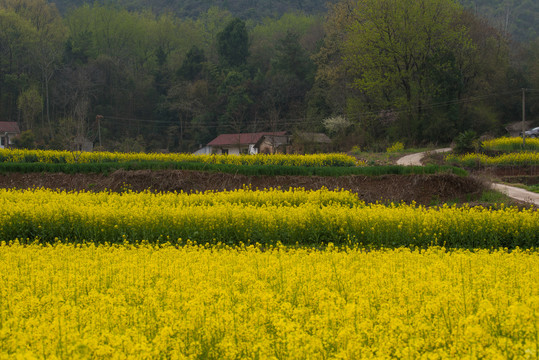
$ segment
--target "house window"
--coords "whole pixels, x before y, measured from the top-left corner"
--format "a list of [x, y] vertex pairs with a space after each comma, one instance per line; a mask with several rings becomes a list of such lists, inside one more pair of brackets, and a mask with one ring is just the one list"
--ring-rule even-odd
[[222, 149], [222, 154], [224, 155], [228, 155], [228, 149]]
[[241, 151], [242, 154], [248, 154], [248, 148], [242, 148]]
[[5, 146], [6, 144], [6, 138], [4, 137], [0, 137], [0, 144], [1, 146]]

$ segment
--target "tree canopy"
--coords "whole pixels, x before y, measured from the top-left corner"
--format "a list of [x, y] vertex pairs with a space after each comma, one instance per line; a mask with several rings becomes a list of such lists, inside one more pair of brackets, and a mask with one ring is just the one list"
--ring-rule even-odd
[[245, 22], [238, 18], [235, 18], [227, 24], [223, 30], [217, 34], [217, 48], [221, 63], [226, 67], [239, 67], [246, 64], [249, 53], [249, 43], [248, 34], [246, 29]]
[[[398, 113], [399, 123], [396, 127], [400, 136], [414, 142], [425, 139], [424, 132], [428, 130], [426, 118], [432, 116], [430, 108], [434, 102], [457, 100], [464, 90], [463, 79], [468, 76], [466, 62], [470, 61], [474, 48], [463, 25], [457, 22], [462, 10], [455, 4], [445, 0], [425, 0], [420, 2], [411, 0], [361, 0], [356, 3], [352, 15], [352, 20], [346, 30], [348, 34], [343, 47], [343, 58], [347, 73], [351, 78], [351, 87], [358, 91], [359, 96], [349, 99], [349, 112], [356, 121], [367, 122], [381, 111], [392, 111]], [[447, 123], [444, 130], [452, 130], [453, 124]]]
[[[210, 7], [211, 2], [158, 2], [130, 1], [82, 3], [75, 1], [56, 2], [62, 11], [44, 0], [0, 0], [0, 120], [17, 121], [23, 131], [29, 130], [35, 147], [65, 149], [76, 148], [81, 141], [88, 141], [107, 150], [140, 149], [151, 151], [193, 151], [222, 132], [297, 131], [324, 131], [333, 136], [338, 150], [348, 151], [353, 145], [375, 149], [397, 140], [413, 144], [451, 141], [455, 135], [468, 129], [483, 133], [501, 134], [506, 123], [520, 119], [520, 88], [538, 89], [539, 83], [537, 64], [539, 39], [517, 42], [490, 16], [483, 18], [473, 6], [462, 6], [451, 0], [343, 0], [331, 2], [327, 14], [321, 2], [252, 2], [243, 10], [239, 9], [240, 1]], [[530, 92], [526, 119], [539, 122], [539, 110], [533, 100], [536, 93]], [[347, 124], [346, 131], [329, 131], [326, 119], [342, 119]]]

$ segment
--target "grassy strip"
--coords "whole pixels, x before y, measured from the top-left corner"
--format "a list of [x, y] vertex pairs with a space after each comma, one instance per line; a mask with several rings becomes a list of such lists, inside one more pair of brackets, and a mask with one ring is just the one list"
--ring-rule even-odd
[[402, 166], [396, 165], [352, 167], [318, 167], [296, 166], [266, 165], [247, 165], [213, 164], [194, 162], [177, 162], [143, 161], [141, 162], [119, 162], [85, 163], [68, 164], [64, 163], [18, 163], [6, 162], [0, 163], [0, 173], [10, 173], [14, 172], [25, 173], [36, 173], [45, 172], [73, 174], [78, 173], [102, 173], [106, 174], [120, 169], [127, 170], [187, 170], [231, 173], [249, 176], [260, 176], [264, 175], [273, 176], [281, 175], [302, 176], [340, 176], [353, 175], [376, 176], [391, 174], [403, 175], [412, 174], [452, 173], [461, 176], [466, 176], [467, 172], [460, 168], [452, 166], [440, 166], [436, 165], [420, 166]]

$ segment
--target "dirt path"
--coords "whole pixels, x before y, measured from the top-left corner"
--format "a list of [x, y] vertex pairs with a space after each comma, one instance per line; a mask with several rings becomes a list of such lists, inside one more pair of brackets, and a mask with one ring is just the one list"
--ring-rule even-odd
[[491, 184], [492, 189], [499, 191], [514, 199], [525, 202], [533, 204], [539, 207], [539, 194], [525, 190], [520, 188], [496, 183]]
[[[424, 156], [429, 152], [420, 152], [422, 153], [416, 153], [408, 155], [405, 156], [397, 160], [397, 164], [399, 165], [412, 166], [420, 166], [422, 165], [421, 161]], [[451, 148], [441, 148], [443, 149], [438, 149], [431, 151], [430, 152], [440, 153], [441, 152], [448, 152], [452, 150]]]
[[[539, 194], [515, 187], [496, 183], [491, 183], [491, 188], [497, 191], [501, 192], [510, 197], [516, 200], [521, 201], [539, 206]], [[423, 157], [428, 153], [426, 152], [422, 152], [404, 156], [397, 161], [397, 164], [410, 166], [413, 165], [420, 166], [422, 165], [421, 161]], [[432, 151], [437, 153], [442, 152], [446, 152], [451, 151], [451, 148], [443, 148]]]

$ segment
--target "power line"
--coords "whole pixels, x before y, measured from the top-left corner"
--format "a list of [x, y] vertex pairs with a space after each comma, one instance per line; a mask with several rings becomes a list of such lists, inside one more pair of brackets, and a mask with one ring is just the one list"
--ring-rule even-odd
[[168, 120], [159, 120], [141, 119], [131, 118], [112, 116], [104, 116], [108, 119], [120, 120], [129, 121], [143, 122], [154, 123], [167, 122], [171, 122]]
[[[173, 126], [180, 126], [184, 130], [191, 130], [203, 128], [204, 129], [212, 129], [221, 127], [224, 128], [231, 128], [235, 127], [229, 124], [217, 123], [213, 122], [202, 124], [198, 124], [188, 123], [180, 125], [176, 122], [172, 122], [168, 121], [168, 124], [156, 124], [150, 125], [154, 128], [163, 129], [167, 129]], [[303, 119], [296, 119], [292, 120], [288, 119], [280, 119], [274, 122], [274, 125], [283, 127], [287, 126], [298, 125], [310, 125], [316, 119], [310, 118], [305, 118]], [[245, 123], [247, 124], [242, 124], [241, 128], [247, 128], [252, 127], [253, 123]], [[265, 121], [260, 121], [260, 125], [268, 125], [269, 123]], [[134, 119], [131, 120], [135, 121]]]
[[[390, 107], [377, 110], [366, 111], [355, 114], [360, 117], [378, 116], [383, 111], [389, 111], [392, 113], [403, 113], [418, 109], [427, 110], [450, 105], [455, 105], [480, 101], [495, 97], [520, 93], [522, 90], [515, 90], [496, 93], [494, 93], [465, 98], [432, 103], [412, 106], [407, 108], [399, 108], [393, 109]], [[105, 116], [100, 120], [116, 120], [141, 123], [153, 124], [153, 128], [168, 128], [172, 126], [180, 126], [185, 130], [191, 130], [199, 128], [203, 128], [208, 129], [221, 127], [228, 128], [232, 127], [231, 125], [222, 123], [219, 121], [212, 121], [199, 124], [193, 124], [192, 122], [181, 124], [176, 120], [143, 119], [114, 116]], [[268, 125], [268, 123], [280, 126], [303, 125], [309, 125], [318, 118], [305, 118], [281, 118], [271, 121], [263, 120], [259, 123]], [[526, 91], [539, 91], [539, 89], [526, 89]], [[252, 124], [243, 127], [248, 127]]]

